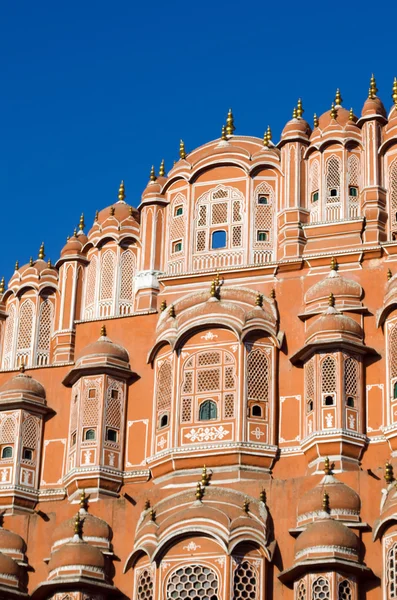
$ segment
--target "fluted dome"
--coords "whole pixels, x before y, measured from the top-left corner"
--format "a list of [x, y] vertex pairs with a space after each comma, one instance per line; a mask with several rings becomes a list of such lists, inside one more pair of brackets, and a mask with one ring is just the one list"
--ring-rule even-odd
[[80, 353], [77, 359], [77, 363], [82, 360], [89, 357], [105, 357], [112, 358], [128, 363], [129, 361], [129, 357], [127, 351], [121, 346], [113, 342], [107, 336], [105, 330], [104, 335], [100, 336], [98, 340], [85, 347]]
[[0, 400], [11, 395], [18, 394], [22, 395], [25, 394], [36, 396], [41, 401], [45, 400], [45, 390], [42, 384], [24, 372], [20, 372], [5, 382], [0, 388]]
[[331, 555], [336, 551], [351, 554], [357, 559], [360, 547], [360, 543], [358, 537], [347, 527], [340, 522], [331, 518], [327, 518], [310, 524], [299, 536], [295, 544], [295, 555], [297, 559], [302, 557], [309, 550], [312, 557], [316, 549], [323, 555], [328, 551]]
[[323, 314], [314, 320], [308, 327], [306, 333], [306, 343], [313, 340], [313, 338], [320, 337], [325, 338], [330, 336], [335, 337], [347, 336], [356, 338], [356, 341], [362, 342], [363, 332], [361, 326], [352, 318], [340, 313], [332, 307], [328, 307], [330, 308]]
[[337, 105], [335, 109], [336, 114], [334, 119], [331, 115], [331, 110], [328, 110], [322, 114], [319, 118], [319, 128], [323, 131], [331, 126], [338, 128], [342, 128], [349, 122], [350, 118], [350, 111], [341, 106]]
[[356, 301], [361, 299], [362, 289], [359, 283], [353, 280], [340, 276], [336, 270], [331, 270], [328, 276], [308, 289], [305, 296], [305, 302], [308, 303], [324, 300], [328, 300], [329, 295], [332, 293], [336, 300], [340, 295], [347, 299], [349, 298]]
[[[104, 546], [108, 547], [111, 536], [111, 531], [109, 526], [104, 520], [89, 513], [84, 509], [79, 509], [80, 517], [82, 521], [83, 529], [83, 540], [92, 543], [93, 545]], [[55, 530], [53, 534], [53, 547], [55, 548], [71, 541], [73, 536], [75, 519], [74, 517], [61, 523]]]
[[2, 552], [0, 552], [0, 576], [2, 575], [14, 579], [19, 577], [19, 567], [17, 563], [13, 559], [6, 555]]
[[8, 554], [23, 554], [25, 550], [26, 546], [24, 541], [22, 537], [15, 533], [4, 528], [0, 527], [0, 544], [1, 552]]
[[139, 214], [136, 208], [133, 207], [123, 201], [118, 201], [112, 205], [105, 208], [101, 210], [98, 214], [97, 225], [103, 225], [109, 220], [113, 219], [119, 223], [121, 223], [127, 220], [133, 220], [139, 223]]
[[80, 540], [78, 541], [73, 541], [64, 545], [54, 552], [49, 562], [49, 570], [53, 571], [60, 568], [70, 566], [76, 566], [91, 567], [102, 570], [104, 569], [104, 557], [100, 550], [95, 547]]
[[281, 141], [297, 137], [295, 136], [309, 138], [311, 134], [311, 129], [309, 125], [306, 120], [300, 117], [298, 118], [293, 117], [292, 119], [287, 122], [282, 132], [281, 137]]
[[323, 513], [323, 505], [324, 493], [328, 494], [330, 506], [330, 513], [332, 517], [338, 520], [351, 521], [356, 521], [359, 519], [361, 502], [358, 494], [351, 488], [331, 475], [325, 475], [319, 484], [304, 494], [300, 499], [298, 505], [298, 525], [318, 519]]
[[82, 254], [82, 250], [88, 239], [86, 235], [81, 232], [81, 235], [77, 234], [69, 238], [64, 246], [61, 251], [61, 257], [78, 255]]
[[372, 98], [367, 98], [363, 106], [362, 111], [362, 117], [378, 115], [386, 118], [386, 111], [382, 101], [376, 96]]

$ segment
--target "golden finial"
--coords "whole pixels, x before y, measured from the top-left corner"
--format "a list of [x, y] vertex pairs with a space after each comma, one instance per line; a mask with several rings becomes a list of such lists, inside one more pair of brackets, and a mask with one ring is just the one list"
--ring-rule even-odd
[[314, 128], [317, 128], [319, 125], [319, 120], [316, 113], [314, 113], [313, 122]]
[[201, 485], [204, 487], [208, 485], [209, 482], [209, 478], [207, 470], [206, 465], [204, 465], [202, 471], [201, 481]]
[[110, 216], [114, 216], [115, 214], [115, 210], [114, 206], [111, 206], [110, 209]]
[[133, 207], [131, 206], [129, 206], [129, 216], [133, 216]]
[[47, 264], [48, 268], [52, 268], [52, 265], [50, 257], [47, 262]]
[[79, 231], [83, 231], [85, 226], [84, 215], [84, 213], [82, 213], [80, 218], [79, 225]]
[[325, 457], [324, 462], [324, 471], [325, 475], [330, 475], [331, 473], [331, 467], [329, 457]]
[[149, 178], [151, 182], [155, 182], [157, 178], [155, 172], [155, 170], [154, 165], [152, 165], [150, 173], [150, 178]]
[[80, 496], [80, 506], [82, 509], [86, 509], [87, 507], [87, 499], [86, 494], [84, 489], [83, 489]]
[[272, 290], [270, 292], [270, 298], [274, 300], [276, 296], [276, 293], [274, 288], [272, 288]]
[[24, 362], [22, 362], [19, 368], [19, 370], [21, 373], [25, 373], [25, 366]]
[[249, 510], [249, 506], [250, 504], [248, 498], [245, 498], [244, 502], [243, 503], [243, 508], [244, 512], [248, 514]]
[[101, 327], [101, 329], [100, 333], [101, 337], [107, 337], [106, 325], [105, 327], [104, 323]]
[[335, 105], [337, 106], [341, 106], [343, 100], [341, 96], [340, 90], [341, 89], [337, 88], [335, 98]]
[[392, 277], [392, 273], [390, 269], [390, 267], [387, 272], [387, 280], [390, 280]]
[[349, 121], [354, 122], [355, 122], [355, 118], [353, 110], [353, 109], [351, 106], [349, 113]]
[[258, 292], [256, 296], [255, 303], [256, 306], [261, 307], [263, 306], [263, 295]]
[[70, 236], [68, 235], [66, 239], [66, 243], [67, 242], [70, 240]]
[[333, 294], [332, 292], [329, 294], [328, 303], [330, 307], [334, 307], [335, 305], [335, 299]]
[[228, 112], [228, 113], [226, 121], [226, 132], [228, 136], [234, 135], [233, 134], [235, 130], [234, 122], [234, 118], [231, 107]]
[[171, 318], [175, 318], [176, 316], [175, 308], [174, 305], [171, 305], [169, 309], [169, 315]]
[[5, 290], [5, 280], [4, 275], [0, 281], [0, 294], [3, 294]]
[[221, 135], [221, 140], [223, 141], [227, 141], [226, 128], [226, 126], [224, 125], [222, 126]]
[[149, 499], [146, 499], [144, 507], [144, 510], [147, 511], [150, 507], [150, 503]]
[[263, 488], [260, 493], [259, 498], [262, 503], [266, 503], [266, 492]]
[[156, 518], [156, 513], [154, 509], [152, 508], [150, 511], [150, 520], [153, 522], [155, 522]]
[[295, 119], [297, 118], [297, 110], [295, 106], [292, 113], [292, 118]]
[[96, 210], [95, 215], [95, 222], [98, 221], [99, 216], [99, 212], [100, 211]]
[[77, 237], [77, 230], [78, 229], [74, 228], [74, 234], [73, 232], [74, 237]]
[[159, 175], [160, 177], [164, 177], [165, 175], [165, 162], [163, 158], [160, 164], [159, 171]]
[[184, 141], [182, 140], [180, 140], [179, 155], [182, 160], [186, 159], [186, 154]]
[[32, 257], [30, 257], [29, 264], [29, 266], [33, 266], [34, 262]]
[[336, 119], [337, 115], [337, 111], [336, 111], [334, 103], [332, 103], [331, 108], [330, 114], [331, 118], [332, 119]]
[[20, 261], [16, 260], [15, 267], [15, 271], [18, 271], [19, 267], [19, 262]]
[[212, 297], [216, 297], [216, 282], [214, 279], [211, 283], [210, 292], [210, 296]]
[[336, 257], [332, 257], [331, 259], [331, 263], [330, 266], [331, 270], [336, 271], [337, 269], [337, 262], [335, 258]]
[[369, 94], [368, 97], [369, 99], [373, 99], [375, 98], [378, 91], [376, 84], [376, 80], [375, 79], [374, 74], [372, 74], [370, 80]]
[[124, 201], [126, 197], [125, 193], [125, 189], [124, 180], [121, 180], [121, 181], [118, 192], [118, 201], [123, 202], [125, 202]]
[[163, 300], [160, 305], [160, 309], [161, 313], [162, 311], [163, 313], [167, 306], [167, 304], [165, 300]]
[[81, 537], [82, 531], [82, 520], [81, 522], [79, 511], [76, 515], [74, 525], [74, 533], [80, 537]]
[[43, 241], [40, 247], [38, 255], [38, 259], [43, 260], [45, 256], [44, 243]]
[[300, 118], [303, 116], [304, 110], [302, 105], [302, 101], [301, 98], [299, 98], [297, 104], [297, 117]]
[[330, 510], [329, 497], [328, 493], [324, 491], [322, 503], [322, 507], [325, 512], [329, 513]]
[[393, 469], [392, 465], [388, 462], [386, 462], [384, 470], [384, 478], [387, 484], [391, 483], [394, 479]]
[[266, 147], [270, 146], [269, 145], [269, 140], [267, 134], [267, 129], [264, 133], [263, 140], [263, 145]]
[[200, 483], [201, 482], [197, 482], [196, 488], [196, 492], [195, 494], [196, 500], [201, 501], [202, 498], [204, 494], [204, 490]]
[[397, 77], [394, 77], [394, 79], [392, 91], [393, 91], [392, 96], [393, 101], [395, 106], [397, 107]]
[[216, 274], [215, 281], [217, 286], [221, 285], [220, 284], [220, 275], [218, 271]]

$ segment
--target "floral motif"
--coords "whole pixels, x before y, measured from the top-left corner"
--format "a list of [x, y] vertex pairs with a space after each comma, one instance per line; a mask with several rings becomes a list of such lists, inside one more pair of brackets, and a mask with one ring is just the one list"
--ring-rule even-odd
[[221, 425], [218, 427], [213, 426], [211, 427], [201, 427], [197, 429], [193, 428], [184, 436], [193, 442], [198, 441], [200, 442], [205, 441], [214, 441], [218, 439], [222, 440], [223, 438], [227, 436], [230, 432]]

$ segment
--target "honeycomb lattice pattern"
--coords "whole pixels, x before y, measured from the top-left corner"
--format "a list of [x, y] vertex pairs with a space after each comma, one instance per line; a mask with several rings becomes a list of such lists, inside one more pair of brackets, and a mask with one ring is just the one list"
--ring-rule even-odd
[[23, 422], [22, 431], [22, 446], [35, 450], [37, 447], [39, 439], [39, 417], [30, 416]]
[[389, 170], [389, 187], [390, 207], [390, 211], [393, 229], [395, 229], [397, 222], [397, 158], [391, 164]]
[[236, 200], [233, 203], [233, 222], [241, 222], [242, 220], [241, 209], [241, 205], [240, 201]]
[[225, 394], [224, 411], [224, 418], [234, 418], [234, 394]]
[[236, 569], [234, 575], [234, 587], [233, 600], [255, 600], [258, 598], [257, 581], [257, 577], [255, 569], [248, 561], [243, 561]]
[[340, 584], [339, 582], [338, 591], [338, 600], [352, 600], [352, 589], [349, 581], [345, 580], [343, 580]]
[[390, 376], [393, 378], [397, 376], [397, 321], [390, 329], [388, 333], [389, 360]]
[[205, 369], [197, 371], [197, 392], [206, 392], [210, 391], [219, 390], [221, 381], [220, 377], [221, 373], [221, 368], [215, 368], [213, 369]]
[[212, 199], [215, 200], [228, 197], [228, 191], [224, 189], [219, 189], [212, 193]]
[[133, 298], [133, 283], [135, 272], [135, 256], [132, 251], [126, 250], [121, 254], [120, 263], [121, 274], [120, 275], [120, 300], [127, 300], [131, 301]]
[[206, 248], [206, 231], [201, 230], [197, 232], [196, 249], [196, 251], [204, 251]]
[[[169, 213], [169, 223], [170, 241], [172, 242], [179, 239], [183, 240], [185, 236], [186, 217], [185, 216], [186, 211], [185, 208], [185, 197], [179, 193], [174, 199], [172, 203], [171, 209]], [[183, 210], [182, 214], [178, 216], [175, 215], [175, 208], [178, 206], [182, 206]], [[172, 243], [171, 246], [172, 249]]]
[[360, 164], [359, 159], [356, 155], [351, 155], [348, 160], [348, 168], [349, 184], [352, 186], [360, 186]]
[[320, 577], [314, 581], [312, 589], [312, 600], [330, 600], [330, 588], [328, 580], [323, 577]]
[[305, 365], [305, 382], [306, 400], [314, 400], [314, 357]]
[[242, 245], [242, 226], [234, 226], [232, 229], [232, 246], [234, 247], [238, 247]]
[[[255, 203], [254, 215], [255, 227], [254, 238], [253, 243], [255, 248], [262, 248], [272, 246], [273, 240], [273, 188], [266, 183], [263, 183], [256, 188], [254, 201]], [[263, 230], [268, 231], [268, 239], [264, 241], [259, 241], [258, 239], [257, 232]], [[264, 194], [268, 196], [268, 204], [258, 204], [258, 197]]]
[[11, 368], [11, 364], [13, 343], [14, 336], [15, 316], [16, 310], [15, 305], [11, 305], [8, 311], [8, 317], [6, 321], [6, 326], [4, 344], [4, 353], [3, 368], [6, 369]]
[[297, 592], [297, 600], [306, 600], [306, 585], [304, 581], [301, 581], [299, 584]]
[[328, 355], [322, 362], [321, 367], [321, 379], [322, 393], [331, 393], [336, 392], [336, 362], [334, 358]]
[[79, 384], [77, 384], [77, 385], [73, 387], [72, 394], [71, 408], [70, 423], [70, 431], [72, 432], [76, 430], [77, 428], [78, 404], [79, 394]]
[[248, 398], [249, 400], [264, 401], [268, 401], [269, 397], [270, 377], [269, 360], [267, 355], [259, 349], [254, 349], [248, 354], [247, 361], [247, 376]]
[[182, 410], [181, 421], [184, 422], [191, 422], [192, 418], [192, 398], [183, 398], [182, 403]]
[[101, 266], [101, 275], [100, 296], [100, 300], [108, 300], [113, 298], [114, 285], [115, 267], [115, 255], [113, 251], [109, 250], [103, 254]]
[[137, 580], [136, 591], [136, 600], [153, 600], [153, 582], [152, 575], [149, 569], [145, 569], [140, 572]]
[[351, 395], [355, 396], [358, 392], [359, 368], [358, 361], [350, 357], [345, 360], [344, 365], [345, 392], [346, 395]]
[[182, 393], [192, 393], [193, 391], [193, 372], [191, 371], [185, 371], [184, 376], [183, 386], [182, 389]]
[[87, 269], [86, 292], [86, 302], [85, 300], [86, 308], [94, 304], [95, 296], [96, 279], [97, 265], [97, 258], [94, 254], [91, 259], [89, 265]]
[[394, 543], [391, 547], [388, 552], [387, 561], [387, 571], [388, 593], [388, 599], [397, 598], [397, 543]]
[[335, 156], [331, 156], [327, 161], [326, 166], [326, 180], [328, 189], [332, 188], [336, 188], [338, 190], [337, 194], [339, 197], [339, 193], [341, 170], [341, 162], [339, 158]]
[[170, 577], [167, 584], [167, 599], [184, 600], [182, 599], [195, 600], [218, 600], [218, 581], [216, 573], [211, 569], [203, 565], [192, 565], [182, 567], [176, 570]]
[[33, 324], [34, 306], [32, 300], [25, 300], [20, 307], [19, 315], [18, 330], [17, 349], [20, 350], [26, 349], [30, 350], [31, 346], [32, 338]]
[[311, 165], [310, 172], [310, 195], [314, 192], [319, 190], [319, 164], [318, 160], [314, 160]]
[[121, 430], [122, 412], [122, 395], [123, 391], [120, 382], [112, 381], [107, 390], [106, 405], [105, 422], [108, 427], [112, 427]]
[[0, 444], [12, 443], [15, 442], [16, 432], [16, 419], [10, 416], [6, 416], [0, 423]]
[[198, 221], [197, 225], [200, 227], [208, 225], [207, 224], [207, 206], [205, 205], [201, 205], [199, 208], [199, 212]]
[[225, 389], [231, 389], [235, 387], [234, 374], [234, 367], [232, 366], [229, 366], [225, 367]]
[[198, 365], [200, 366], [217, 365], [221, 363], [221, 354], [218, 352], [203, 352], [205, 353], [200, 353], [198, 356]]
[[38, 349], [40, 350], [49, 351], [51, 335], [52, 328], [52, 324], [53, 306], [52, 302], [48, 298], [42, 301], [40, 309], [39, 329], [38, 340]]
[[227, 203], [217, 203], [212, 205], [212, 209], [211, 222], [213, 225], [227, 223], [228, 219], [228, 214], [227, 216], [228, 209], [227, 211], [228, 207]]
[[157, 382], [157, 412], [169, 410], [171, 405], [172, 385], [172, 370], [170, 361], [166, 360], [160, 367], [158, 371]]
[[[82, 426], [95, 426], [99, 423], [100, 402], [99, 397], [100, 393], [99, 387], [96, 381], [92, 380], [87, 380], [84, 389], [83, 397], [82, 416]], [[95, 389], [96, 394], [90, 397], [90, 390]]]

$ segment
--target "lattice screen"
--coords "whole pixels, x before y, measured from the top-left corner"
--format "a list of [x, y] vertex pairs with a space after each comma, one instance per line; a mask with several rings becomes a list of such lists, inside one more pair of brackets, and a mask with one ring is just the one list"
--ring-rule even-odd
[[389, 190], [390, 216], [393, 230], [395, 230], [397, 223], [397, 159], [394, 159], [389, 168]]
[[[100, 390], [99, 383], [94, 380], [88, 380], [84, 382], [84, 388], [82, 400], [82, 427], [91, 426], [98, 426], [100, 418]], [[90, 389], [96, 389], [95, 397], [89, 397], [89, 393]]]
[[19, 311], [18, 331], [17, 342], [17, 356], [22, 357], [29, 362], [32, 346], [33, 325], [34, 311], [34, 305], [31, 299], [27, 299], [21, 303]]
[[113, 250], [108, 250], [102, 255], [101, 266], [101, 274], [100, 297], [101, 300], [108, 300], [113, 298], [115, 279], [115, 254]]
[[126, 250], [122, 252], [120, 259], [120, 300], [133, 301], [133, 284], [135, 272], [136, 265], [136, 261], [134, 253], [130, 250]]
[[165, 360], [163, 364], [159, 367], [157, 377], [157, 411], [159, 412], [169, 410], [171, 406], [172, 388], [172, 367], [170, 361]]
[[350, 357], [344, 360], [344, 372], [345, 390], [345, 394], [348, 395], [356, 396], [358, 392], [359, 376], [359, 366], [358, 361]]
[[301, 581], [299, 584], [297, 591], [297, 600], [306, 600], [306, 585], [304, 581]]
[[225, 394], [224, 403], [224, 418], [234, 418], [235, 414], [235, 398], [234, 394]]
[[314, 192], [319, 190], [319, 171], [320, 173], [319, 163], [317, 159], [315, 159], [312, 163], [310, 168], [309, 185], [309, 190], [311, 195]]
[[328, 189], [333, 188], [337, 188], [337, 195], [339, 195], [340, 182], [341, 176], [341, 162], [339, 158], [335, 156], [331, 156], [326, 163], [326, 183]]
[[204, 565], [194, 564], [192, 565], [186, 565], [178, 569], [171, 574], [168, 580], [167, 587], [167, 599], [175, 599], [175, 600], [203, 598], [203, 600], [218, 600], [218, 579], [215, 571]]
[[246, 560], [235, 568], [233, 586], [233, 600], [257, 600], [259, 597], [259, 593], [257, 581], [257, 573], [255, 567]]
[[221, 352], [217, 351], [209, 352], [203, 352], [199, 354], [197, 358], [198, 366], [202, 366], [215, 365], [221, 364]]
[[248, 353], [247, 360], [247, 378], [248, 400], [261, 401], [269, 401], [270, 377], [271, 377], [269, 359], [266, 353], [259, 349], [255, 349]]
[[340, 582], [338, 588], [338, 600], [352, 600], [353, 596], [352, 589], [350, 582], [347, 580], [343, 580], [345, 581]]
[[39, 365], [48, 365], [50, 360], [50, 346], [53, 323], [53, 304], [49, 298], [46, 298], [41, 301], [39, 317], [38, 331], [37, 350], [36, 363]]
[[[181, 194], [177, 194], [174, 198], [169, 208], [168, 215], [169, 246], [169, 255], [172, 260], [172, 254], [175, 254], [174, 249], [174, 242], [180, 240], [182, 241], [182, 251], [177, 251], [178, 258], [185, 254], [185, 241], [186, 235], [187, 213], [187, 205], [185, 196]], [[175, 210], [177, 206], [182, 206], [182, 215], [175, 215]]]
[[[70, 423], [70, 433], [76, 431], [77, 427], [78, 410], [79, 402], [79, 394], [80, 396], [79, 383], [72, 388], [71, 410]], [[77, 401], [76, 399], [77, 396]]]
[[182, 408], [181, 421], [184, 422], [191, 422], [192, 418], [192, 398], [186, 397], [185, 396], [182, 400]]
[[153, 581], [152, 574], [149, 568], [144, 568], [139, 574], [137, 578], [136, 589], [136, 600], [153, 600]]
[[12, 356], [14, 337], [16, 306], [12, 303], [8, 308], [8, 317], [6, 321], [6, 325], [4, 341], [4, 349], [3, 368], [8, 369], [12, 367]]
[[[263, 182], [256, 188], [254, 196], [254, 241], [253, 239], [254, 247], [258, 248], [271, 247], [273, 244], [273, 216], [274, 190], [268, 183]], [[268, 231], [268, 239], [265, 241], [259, 241], [257, 231]], [[268, 204], [258, 204], [258, 197], [263, 194], [268, 196]]]
[[387, 566], [386, 564], [387, 572], [387, 576], [388, 598], [397, 598], [397, 544], [394, 543], [389, 550], [387, 556]]
[[306, 400], [314, 400], [315, 393], [314, 388], [315, 384], [314, 377], [314, 357], [305, 365], [305, 386]]
[[[95, 298], [96, 279], [97, 267], [97, 256], [93, 255], [87, 268], [86, 275], [86, 288], [85, 303], [86, 309], [94, 304]], [[85, 318], [90, 318], [87, 314]]]
[[39, 441], [40, 423], [39, 418], [32, 415], [25, 419], [22, 426], [22, 446], [35, 450], [38, 446]]
[[336, 392], [336, 361], [332, 356], [328, 356], [321, 362], [321, 386], [323, 394], [328, 393], [332, 393]]
[[330, 600], [330, 588], [329, 581], [323, 577], [320, 577], [313, 582], [312, 591], [312, 600]]
[[109, 383], [106, 396], [105, 415], [105, 425], [119, 430], [121, 429], [123, 409], [123, 388], [121, 383], [115, 380], [109, 380]]
[[14, 443], [15, 441], [17, 430], [17, 421], [15, 416], [3, 416], [0, 422], [0, 444]]
[[348, 160], [348, 177], [349, 185], [360, 187], [360, 162], [358, 157], [354, 155], [351, 155]]
[[208, 392], [213, 391], [220, 390], [221, 384], [221, 368], [214, 368], [212, 369], [205, 369], [197, 371], [197, 391], [202, 393], [203, 392]]
[[389, 364], [390, 374], [391, 378], [397, 377], [397, 322], [392, 325], [388, 331], [388, 340], [389, 360]]

